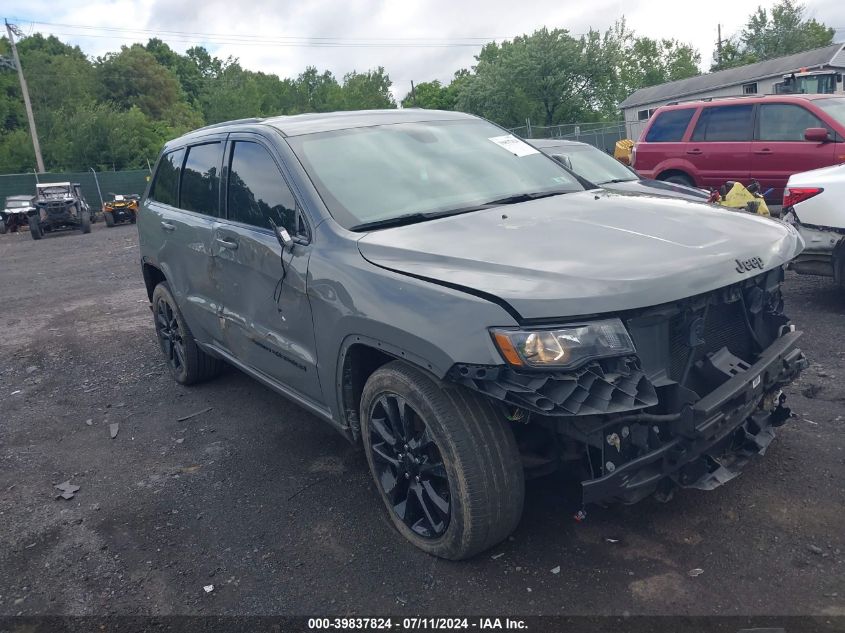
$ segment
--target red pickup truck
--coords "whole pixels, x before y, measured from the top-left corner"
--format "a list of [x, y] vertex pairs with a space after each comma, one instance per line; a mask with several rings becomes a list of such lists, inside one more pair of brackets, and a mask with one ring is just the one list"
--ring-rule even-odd
[[788, 179], [792, 174], [845, 162], [845, 96], [814, 95], [772, 95], [693, 101], [662, 106], [656, 111], [635, 146], [632, 157], [633, 166], [642, 177], [707, 188], [722, 186], [729, 179], [746, 183], [752, 179], [758, 180], [763, 191], [771, 190], [767, 198], [779, 202]]

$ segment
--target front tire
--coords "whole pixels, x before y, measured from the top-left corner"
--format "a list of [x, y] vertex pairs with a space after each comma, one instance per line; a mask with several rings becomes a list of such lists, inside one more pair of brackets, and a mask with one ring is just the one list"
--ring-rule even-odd
[[524, 497], [524, 472], [513, 433], [489, 400], [464, 388], [444, 383], [416, 368], [395, 360], [375, 371], [364, 386], [361, 404], [362, 437], [368, 464], [392, 521], [401, 534], [419, 548], [435, 556], [455, 560], [468, 558], [501, 542], [515, 529], [521, 519]]
[[155, 288], [152, 299], [152, 304], [156, 334], [170, 373], [179, 384], [190, 385], [210, 379], [219, 374], [222, 368], [222, 361], [207, 354], [199, 348], [166, 282], [161, 282]]
[[113, 227], [115, 226], [115, 222], [113, 214], [110, 212], [104, 212], [104, 217], [106, 226], [109, 227]]
[[7, 230], [6, 224], [4, 220], [0, 218], [0, 234], [6, 234]]
[[28, 221], [31, 234], [33, 240], [40, 240], [43, 235], [43, 231], [40, 225], [40, 222], [37, 214], [29, 216]]
[[88, 211], [82, 211], [80, 215], [80, 227], [83, 234], [91, 233], [91, 222], [90, 215]]

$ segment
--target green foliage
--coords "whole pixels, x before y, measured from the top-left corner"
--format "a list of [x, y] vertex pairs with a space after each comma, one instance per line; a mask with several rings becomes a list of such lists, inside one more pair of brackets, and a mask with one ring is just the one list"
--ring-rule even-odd
[[[145, 45], [135, 44], [92, 60], [77, 47], [68, 46], [55, 37], [36, 34], [20, 41], [18, 48], [28, 83], [45, 163], [50, 170], [83, 170], [93, 166], [105, 169], [143, 168], [155, 159], [165, 141], [209, 123], [254, 116], [268, 116], [349, 109], [389, 108], [397, 107], [390, 92], [391, 82], [384, 68], [347, 74], [340, 84], [332, 74], [310, 67], [294, 79], [245, 70], [235, 58], [219, 59], [199, 45], [179, 54], [158, 38], [150, 39]], [[18, 79], [15, 72], [4, 68], [0, 73], [0, 173], [32, 171], [35, 162]], [[0, 55], [10, 56], [8, 40], [0, 37]]]
[[722, 47], [721, 60], [715, 59], [710, 71], [720, 70], [797, 53], [832, 44], [835, 30], [813, 19], [804, 20], [805, 6], [792, 0], [781, 0], [769, 10], [761, 6], [748, 17], [746, 24], [741, 33], [730, 38]]

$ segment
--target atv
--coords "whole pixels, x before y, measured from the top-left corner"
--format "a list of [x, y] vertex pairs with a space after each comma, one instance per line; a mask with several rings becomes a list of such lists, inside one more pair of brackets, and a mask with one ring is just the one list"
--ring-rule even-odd
[[135, 223], [138, 206], [139, 196], [135, 194], [124, 195], [120, 194], [110, 194], [113, 199], [109, 201], [104, 202], [103, 209], [103, 214], [105, 221], [106, 227], [112, 227], [119, 223], [126, 222]]
[[81, 186], [77, 183], [64, 182], [62, 183], [44, 183], [36, 185], [35, 208], [29, 212], [28, 221], [32, 238], [36, 240], [41, 239], [44, 233], [59, 229], [79, 229], [84, 233], [90, 233], [93, 219], [90, 208], [82, 195]]
[[4, 207], [0, 212], [0, 234], [4, 234], [8, 231], [13, 232], [17, 232], [19, 228], [26, 226], [28, 222], [28, 213], [34, 211], [33, 202], [33, 197], [30, 195], [13, 195], [6, 198]]

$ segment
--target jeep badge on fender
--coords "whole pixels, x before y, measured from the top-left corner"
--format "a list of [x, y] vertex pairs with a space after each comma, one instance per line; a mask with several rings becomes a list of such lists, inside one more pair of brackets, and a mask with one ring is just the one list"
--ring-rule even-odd
[[756, 268], [762, 270], [763, 268], [763, 260], [759, 257], [755, 257], [743, 260], [736, 259], [735, 261], [737, 265], [735, 270], [740, 273], [748, 272]]

